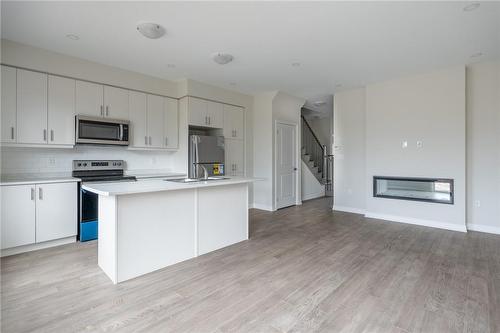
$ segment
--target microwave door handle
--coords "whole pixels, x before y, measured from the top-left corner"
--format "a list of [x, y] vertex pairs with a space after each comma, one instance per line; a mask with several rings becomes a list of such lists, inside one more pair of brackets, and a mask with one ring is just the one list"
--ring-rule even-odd
[[122, 141], [123, 141], [123, 124], [120, 124], [119, 127], [119, 140]]

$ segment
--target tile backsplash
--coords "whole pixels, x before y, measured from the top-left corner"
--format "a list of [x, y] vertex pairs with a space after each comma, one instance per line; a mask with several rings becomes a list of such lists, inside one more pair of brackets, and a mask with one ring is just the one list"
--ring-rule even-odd
[[124, 147], [100, 146], [76, 146], [74, 149], [1, 147], [1, 174], [26, 173], [61, 172], [71, 172], [72, 168], [72, 161], [79, 159], [126, 160], [126, 165], [128, 170], [156, 169], [160, 170], [169, 170], [173, 172], [184, 172], [187, 168], [187, 153], [181, 150], [173, 152], [169, 151], [152, 151], [130, 150]]

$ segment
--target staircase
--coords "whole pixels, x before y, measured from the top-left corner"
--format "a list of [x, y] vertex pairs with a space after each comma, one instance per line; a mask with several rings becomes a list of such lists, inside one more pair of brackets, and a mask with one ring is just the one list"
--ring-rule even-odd
[[304, 116], [301, 116], [302, 121], [301, 125], [302, 141], [301, 155], [302, 159], [312, 173], [319, 182], [325, 186], [325, 194], [330, 197], [333, 193], [332, 185], [333, 167], [333, 156], [327, 154], [326, 146], [322, 145], [317, 137], [314, 133]]

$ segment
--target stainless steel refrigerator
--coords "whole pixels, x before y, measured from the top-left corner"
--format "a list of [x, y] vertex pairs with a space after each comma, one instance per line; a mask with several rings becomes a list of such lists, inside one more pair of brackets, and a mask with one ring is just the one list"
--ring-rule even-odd
[[189, 178], [198, 178], [203, 177], [204, 173], [203, 167], [206, 169], [209, 176], [222, 176], [225, 174], [224, 165], [225, 160], [224, 137], [220, 136], [189, 135]]

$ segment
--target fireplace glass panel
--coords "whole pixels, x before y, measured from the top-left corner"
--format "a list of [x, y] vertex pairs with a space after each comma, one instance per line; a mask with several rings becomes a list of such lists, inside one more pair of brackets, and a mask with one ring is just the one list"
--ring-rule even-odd
[[386, 177], [375, 176], [373, 180], [373, 185], [374, 197], [378, 197], [395, 199], [423, 201], [439, 203], [453, 204], [453, 179], [414, 178]]

